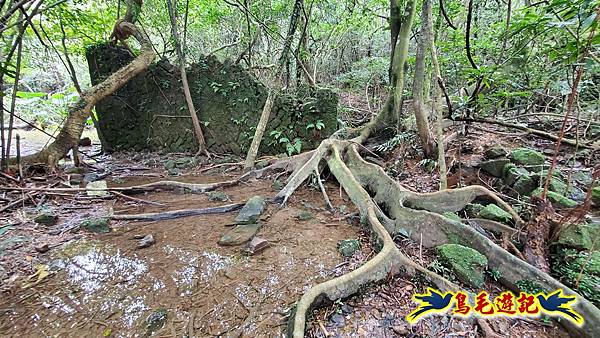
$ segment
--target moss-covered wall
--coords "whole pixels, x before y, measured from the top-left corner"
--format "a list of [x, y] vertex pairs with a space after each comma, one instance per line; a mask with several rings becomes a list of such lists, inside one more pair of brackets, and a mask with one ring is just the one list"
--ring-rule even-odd
[[[166, 61], [159, 61], [144, 72], [137, 76], [121, 89], [95, 105], [100, 128], [107, 140], [114, 149], [163, 149], [173, 151], [194, 151], [197, 147], [177, 68]], [[199, 120], [204, 124], [205, 138], [210, 152], [244, 154], [248, 148], [267, 96], [267, 89], [238, 66], [228, 62], [222, 63], [213, 57], [201, 57], [188, 68], [188, 80]], [[320, 141], [333, 133], [337, 128], [337, 94], [327, 89], [303, 88], [295, 95], [281, 93], [277, 96], [265, 136], [260, 149], [261, 153], [273, 154], [286, 152], [285, 136], [292, 144], [297, 137], [301, 140], [303, 150], [316, 147]], [[105, 44], [89, 47], [87, 57], [92, 83], [96, 84], [133, 59], [131, 54], [123, 48]], [[324, 129], [307, 128], [310, 124], [315, 125], [321, 121]]]

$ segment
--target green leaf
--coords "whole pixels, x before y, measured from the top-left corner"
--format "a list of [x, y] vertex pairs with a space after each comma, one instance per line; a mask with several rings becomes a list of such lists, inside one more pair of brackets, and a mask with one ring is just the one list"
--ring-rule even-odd
[[20, 98], [24, 98], [27, 99], [32, 98], [36, 98], [45, 97], [46, 95], [46, 93], [40, 92], [27, 92], [17, 91], [16, 96]]

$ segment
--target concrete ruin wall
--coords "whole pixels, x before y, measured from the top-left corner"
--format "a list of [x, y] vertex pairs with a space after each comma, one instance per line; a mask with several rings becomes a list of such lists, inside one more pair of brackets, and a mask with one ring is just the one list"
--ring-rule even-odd
[[[116, 150], [132, 149], [139, 150], [193, 151], [198, 149], [183, 92], [179, 73], [176, 67], [162, 59], [137, 76], [122, 88], [96, 105], [99, 127], [107, 141]], [[212, 152], [244, 155], [249, 146], [267, 96], [267, 89], [240, 67], [229, 62], [221, 62], [210, 56], [197, 59], [187, 70], [190, 89], [199, 119], [204, 125], [203, 129], [208, 148]], [[337, 129], [337, 94], [328, 89], [302, 88], [297, 95], [281, 94], [277, 96], [268, 126], [260, 150], [262, 154], [286, 153], [286, 142], [279, 142], [271, 132], [281, 132], [281, 136], [293, 141], [298, 137], [302, 142], [302, 150], [314, 148]], [[86, 53], [92, 84], [97, 84], [133, 59], [128, 50], [107, 43], [88, 48]], [[320, 131], [306, 126], [322, 121], [324, 127]]]

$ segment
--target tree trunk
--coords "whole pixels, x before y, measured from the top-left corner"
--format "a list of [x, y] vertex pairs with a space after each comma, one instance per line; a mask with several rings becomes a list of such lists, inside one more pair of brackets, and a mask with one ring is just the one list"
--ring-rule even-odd
[[86, 121], [90, 114], [92, 109], [98, 102], [123, 86], [132, 78], [147, 68], [155, 60], [155, 54], [147, 36], [142, 32], [132, 23], [121, 20], [117, 23], [115, 29], [119, 35], [124, 36], [132, 35], [141, 43], [141, 53], [132, 62], [111, 75], [107, 79], [100, 83], [83, 92], [78, 101], [69, 108], [68, 116], [54, 142], [40, 152], [23, 158], [23, 163], [45, 163], [52, 167], [56, 166], [57, 162], [66, 155], [72, 148], [77, 146]]
[[395, 118], [398, 128], [401, 120], [402, 104], [402, 96], [404, 85], [404, 66], [407, 58], [410, 33], [416, 7], [416, 0], [408, 0], [406, 4], [405, 11], [400, 25], [398, 37], [394, 50], [392, 70], [395, 77], [395, 80], [393, 92], [393, 108], [392, 112]]
[[[275, 89], [269, 89], [269, 93], [253, 138], [252, 143], [248, 151], [245, 161], [244, 170], [247, 171], [253, 168], [254, 164], [268, 121], [269, 121], [275, 94]], [[284, 47], [279, 59], [278, 71], [275, 76], [275, 81], [278, 81], [287, 62], [288, 56], [293, 38], [297, 27], [301, 9], [303, 5], [303, 0], [296, 0], [293, 9], [287, 36], [284, 43]]]
[[422, 24], [416, 56], [415, 68], [413, 86], [413, 106], [418, 133], [425, 158], [433, 158], [435, 154], [433, 138], [430, 131], [425, 105], [423, 101], [424, 91], [424, 84], [426, 76], [425, 67], [425, 59], [427, 52], [430, 48], [432, 39], [431, 18], [431, 0], [423, 0], [421, 20]]
[[167, 0], [167, 4], [171, 23], [171, 28], [176, 50], [178, 56], [183, 89], [189, 112], [191, 116], [192, 123], [198, 144], [198, 154], [203, 153], [209, 155], [201, 127], [199, 122], [191, 95], [187, 78], [187, 75], [185, 67], [185, 57], [179, 38], [176, 20], [177, 17], [176, 10], [171, 0]]

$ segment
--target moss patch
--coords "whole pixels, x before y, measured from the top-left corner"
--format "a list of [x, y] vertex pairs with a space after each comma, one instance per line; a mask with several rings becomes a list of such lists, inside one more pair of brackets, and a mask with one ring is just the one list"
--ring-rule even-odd
[[445, 244], [436, 248], [442, 261], [450, 267], [461, 281], [478, 288], [482, 286], [484, 282], [484, 272], [487, 267], [488, 262], [486, 257], [475, 250], [467, 247], [456, 244]]
[[494, 204], [489, 204], [482, 209], [479, 213], [479, 217], [496, 221], [504, 223], [508, 223], [512, 220], [512, 216], [510, 214]]
[[509, 156], [515, 163], [525, 165], [539, 165], [543, 164], [545, 160], [545, 156], [541, 153], [532, 149], [526, 148], [518, 148], [510, 152]]

